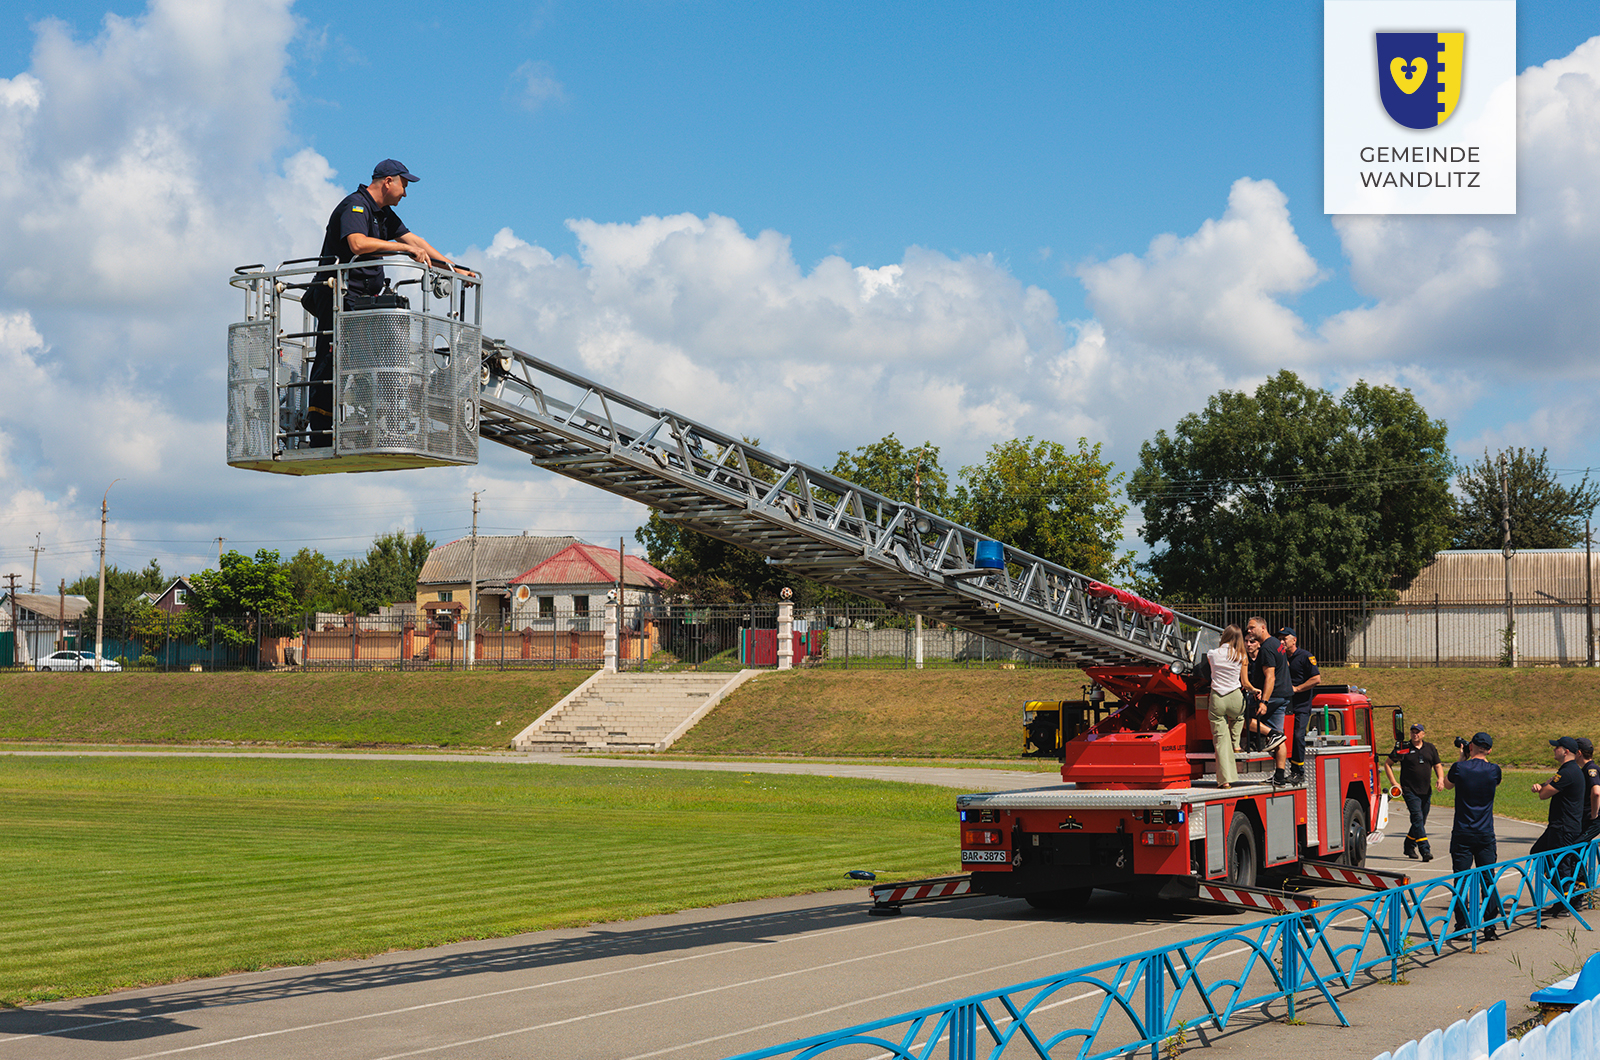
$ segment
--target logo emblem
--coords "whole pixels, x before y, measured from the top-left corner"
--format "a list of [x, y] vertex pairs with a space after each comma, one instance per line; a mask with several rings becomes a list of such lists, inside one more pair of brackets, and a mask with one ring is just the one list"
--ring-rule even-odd
[[1378, 32], [1376, 36], [1380, 98], [1387, 113], [1398, 124], [1411, 129], [1426, 129], [1441, 125], [1451, 116], [1460, 100], [1464, 57], [1465, 32], [1412, 33]]
[[1058, 825], [1058, 830], [1083, 830], [1084, 826], [1076, 818], [1069, 814]]

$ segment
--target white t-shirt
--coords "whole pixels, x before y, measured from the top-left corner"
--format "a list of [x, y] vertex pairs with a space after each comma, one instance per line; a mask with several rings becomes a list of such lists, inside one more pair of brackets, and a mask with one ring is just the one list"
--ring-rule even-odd
[[1206, 653], [1210, 662], [1212, 693], [1219, 696], [1233, 692], [1241, 687], [1241, 671], [1244, 660], [1234, 661], [1227, 645], [1220, 645]]

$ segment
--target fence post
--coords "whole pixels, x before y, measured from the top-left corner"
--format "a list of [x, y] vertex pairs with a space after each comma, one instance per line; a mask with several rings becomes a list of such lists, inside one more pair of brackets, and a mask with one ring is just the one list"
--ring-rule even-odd
[[1298, 942], [1295, 929], [1286, 921], [1283, 927], [1283, 958], [1284, 980], [1286, 995], [1286, 1014], [1289, 1021], [1296, 1020], [1296, 998], [1295, 993], [1299, 977], [1299, 961]]
[[1388, 912], [1387, 934], [1391, 961], [1391, 983], [1398, 982], [1402, 942], [1402, 926], [1401, 922], [1402, 908], [1401, 898], [1402, 892], [1398, 890], [1391, 890], [1385, 896], [1389, 905]]
[[785, 600], [777, 604], [777, 667], [780, 671], [792, 669], [793, 665], [794, 634], [793, 633], [792, 602]]
[[977, 1051], [976, 1032], [977, 1018], [974, 1004], [958, 1005], [952, 1012], [949, 1030], [949, 1052], [950, 1060], [975, 1060]]
[[1369, 614], [1368, 601], [1363, 597], [1362, 602], [1362, 666], [1368, 665], [1369, 656], [1368, 647], [1369, 623]]
[[609, 601], [605, 604], [603, 624], [604, 654], [603, 670], [607, 673], [616, 673], [618, 669], [617, 635], [618, 629], [618, 604], [614, 601]]
[[1151, 1051], [1152, 1060], [1160, 1060], [1162, 1040], [1165, 1036], [1164, 1007], [1164, 981], [1162, 975], [1162, 960], [1160, 954], [1154, 954], [1143, 959], [1145, 967], [1145, 1019], [1147, 1031], [1152, 1040]]
[[1435, 665], [1437, 669], [1441, 664], [1440, 625], [1440, 597], [1436, 592], [1434, 600], [1435, 626]]

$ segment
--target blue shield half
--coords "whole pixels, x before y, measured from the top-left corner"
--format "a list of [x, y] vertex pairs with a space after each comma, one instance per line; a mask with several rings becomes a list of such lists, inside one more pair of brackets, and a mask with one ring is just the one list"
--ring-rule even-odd
[[1464, 32], [1420, 33], [1378, 32], [1376, 36], [1380, 98], [1387, 113], [1397, 123], [1408, 128], [1425, 129], [1442, 124], [1453, 112], [1460, 98], [1464, 58]]

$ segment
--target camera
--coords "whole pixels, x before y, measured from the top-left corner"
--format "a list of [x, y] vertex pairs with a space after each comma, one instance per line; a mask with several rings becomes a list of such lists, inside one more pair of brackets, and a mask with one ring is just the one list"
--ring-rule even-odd
[[1464, 751], [1470, 741], [1463, 737], [1459, 736], [1455, 736], [1453, 739], [1454, 746], [1458, 749]]

